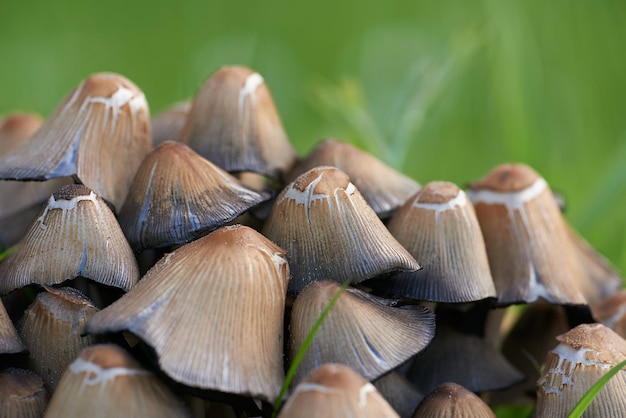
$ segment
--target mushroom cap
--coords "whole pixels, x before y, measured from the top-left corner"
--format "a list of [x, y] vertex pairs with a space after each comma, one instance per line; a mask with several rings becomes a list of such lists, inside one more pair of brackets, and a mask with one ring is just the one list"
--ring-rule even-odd
[[167, 141], [174, 141], [179, 137], [180, 133], [186, 122], [188, 114], [191, 108], [192, 103], [188, 101], [177, 103], [152, 118], [151, 125], [152, 141], [154, 148]]
[[201, 155], [229, 172], [253, 171], [275, 178], [281, 178], [293, 165], [297, 157], [295, 150], [289, 142], [283, 128], [271, 95], [261, 75], [245, 67], [235, 66], [221, 68], [206, 81], [196, 95], [189, 113], [187, 121], [180, 134], [178, 141], [185, 143]]
[[117, 74], [101, 73], [90, 76], [68, 95], [38, 131], [20, 147], [0, 156], [0, 179], [39, 180], [75, 175], [80, 181], [118, 209], [122, 206], [132, 179], [141, 162], [152, 146], [151, 142], [149, 110], [144, 95], [132, 82]]
[[233, 220], [250, 208], [270, 198], [245, 187], [234, 177], [202, 157], [184, 144], [168, 141], [156, 147], [144, 160], [138, 170], [125, 203], [120, 213], [120, 223], [131, 245], [136, 252], [146, 249], [182, 244], [193, 240]]
[[44, 387], [43, 380], [35, 373], [29, 370], [8, 367], [0, 370], [0, 416], [5, 417], [36, 418], [42, 417], [48, 403], [48, 395]]
[[26, 113], [13, 113], [15, 114], [10, 114], [0, 119], [0, 155], [5, 153], [17, 147], [29, 138], [40, 128], [43, 123], [43, 119], [38, 115]]
[[155, 349], [161, 369], [175, 381], [194, 387], [248, 396], [271, 402], [277, 397], [284, 378], [282, 355], [283, 319], [289, 271], [283, 250], [251, 228], [238, 225], [219, 229], [166, 255], [147, 273], [133, 290], [92, 317], [87, 324], [87, 332], [99, 333], [129, 330]]
[[422, 417], [443, 418], [495, 418], [496, 416], [487, 404], [479, 397], [458, 384], [449, 382], [439, 385], [429, 394], [422, 401], [413, 414], [414, 418]]
[[378, 216], [382, 218], [388, 217], [395, 210], [401, 206], [413, 195], [419, 190], [420, 186], [417, 182], [388, 166], [374, 156], [361, 150], [350, 144], [333, 139], [326, 139], [318, 144], [305, 159], [296, 164], [287, 178], [287, 182], [293, 181], [300, 175], [309, 170], [318, 166], [333, 166], [345, 172], [362, 194], [364, 198]]
[[[348, 366], [367, 379], [372, 380], [398, 366], [426, 348], [434, 336], [434, 316], [427, 308], [414, 306], [401, 308], [392, 307], [387, 305], [391, 302], [365, 293], [355, 289], [347, 289], [339, 298], [317, 331], [314, 338], [298, 368], [294, 381], [300, 381], [312, 370], [324, 363], [340, 363]], [[341, 287], [333, 281], [319, 281], [311, 284], [297, 297], [292, 310], [290, 326], [290, 360], [294, 359], [295, 355], [324, 309]]]
[[18, 249], [0, 264], [0, 293], [5, 294], [15, 289], [34, 283], [42, 285], [52, 285], [81, 276], [109, 286], [115, 286], [128, 291], [139, 279], [138, 265], [133, 253], [114, 215], [105, 202], [86, 186], [80, 185], [66, 185], [55, 192], [50, 198], [46, 206], [20, 243]]
[[348, 367], [340, 364], [324, 364], [312, 371], [303, 382], [297, 385], [277, 417], [282, 418], [296, 417], [300, 418], [345, 417], [378, 417], [399, 418], [397, 414], [384, 399], [373, 385]]
[[15, 353], [23, 352], [25, 348], [7, 312], [3, 302], [0, 299], [0, 354]]
[[474, 205], [486, 245], [491, 271], [498, 295], [498, 302], [503, 305], [522, 302], [530, 303], [541, 297], [552, 303], [563, 304], [587, 304], [584, 292], [585, 273], [578, 259], [578, 254], [571, 242], [568, 228], [546, 181], [529, 167], [521, 164], [505, 164], [497, 167], [482, 180], [470, 186], [468, 193]]
[[334, 167], [317, 167], [301, 175], [280, 193], [262, 230], [263, 234], [287, 250], [287, 255], [293, 276], [289, 289], [291, 293], [298, 293], [311, 282], [331, 278], [340, 282], [347, 280], [358, 283], [382, 274], [398, 270], [418, 270], [420, 266], [404, 247], [397, 242], [366, 202], [346, 174]]
[[[613, 331], [601, 324], [583, 324], [556, 338], [561, 343], [548, 354], [541, 370], [541, 376], [538, 381], [537, 400], [535, 416], [540, 417], [563, 416], [570, 412], [579, 400], [591, 387], [600, 378], [611, 368], [626, 358], [626, 341]], [[591, 416], [621, 416], [626, 409], [626, 370], [623, 369], [611, 378], [590, 404], [585, 414]]]
[[484, 240], [474, 209], [466, 194], [455, 185], [448, 182], [432, 182], [426, 185], [406, 202], [389, 221], [388, 226], [390, 232], [415, 258], [419, 258], [423, 268], [419, 271], [398, 273], [386, 282], [386, 291], [415, 299], [435, 302], [458, 303], [469, 302], [496, 297], [496, 291], [490, 271]]
[[165, 384], [150, 372], [142, 368], [127, 352], [114, 344], [92, 346], [84, 349], [70, 365], [63, 375], [46, 411], [46, 417], [84, 416], [89, 410], [89, 416], [94, 418], [118, 416], [141, 417], [192, 417], [190, 413]]
[[425, 396], [399, 372], [396, 369], [371, 382], [385, 399], [402, 418], [410, 418], [417, 407]]

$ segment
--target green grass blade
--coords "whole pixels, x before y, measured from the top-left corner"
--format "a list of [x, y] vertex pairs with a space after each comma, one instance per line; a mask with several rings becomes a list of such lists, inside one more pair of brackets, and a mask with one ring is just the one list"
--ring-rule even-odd
[[622, 368], [626, 366], [626, 359], [612, 368], [593, 385], [578, 402], [567, 417], [570, 418], [579, 418], [593, 401], [597, 395], [613, 376], [619, 372]]
[[0, 253], [0, 262], [2, 261], [17, 250], [17, 245], [15, 245], [7, 249]]
[[278, 396], [273, 406], [272, 418], [275, 418], [281, 405], [285, 394], [288, 389], [303, 358], [314, 339], [317, 332], [336, 302], [349, 285], [350, 280], [346, 280], [339, 289], [333, 296], [326, 307], [321, 313], [312, 327], [302, 345], [296, 354], [286, 374], [285, 379]]

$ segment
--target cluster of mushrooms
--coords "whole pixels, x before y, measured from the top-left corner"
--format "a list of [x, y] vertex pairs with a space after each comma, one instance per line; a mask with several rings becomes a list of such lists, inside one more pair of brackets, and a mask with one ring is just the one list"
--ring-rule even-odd
[[[0, 121], [0, 179], [0, 236], [0, 241], [10, 254], [0, 264], [0, 416], [7, 417], [180, 417], [270, 416], [285, 381], [285, 370], [295, 362], [299, 365], [278, 412], [278, 417], [494, 417], [491, 406], [499, 404], [533, 404], [536, 417], [564, 417], [597, 379], [626, 357], [626, 294], [619, 291], [622, 281], [605, 260], [568, 226], [546, 181], [526, 164], [504, 164], [464, 190], [449, 182], [418, 183], [350, 145], [332, 139], [321, 142], [304, 158], [299, 158], [285, 133], [263, 76], [245, 67], [224, 67], [207, 79], [192, 102], [176, 105], [151, 121], [145, 95], [130, 81], [117, 74], [93, 74], [72, 91], [45, 122], [33, 115], [9, 115]], [[589, 416], [619, 416], [626, 408], [626, 372], [620, 371], [590, 405]], [[527, 303], [525, 311], [504, 308]], [[310, 332], [325, 314], [315, 333]]]

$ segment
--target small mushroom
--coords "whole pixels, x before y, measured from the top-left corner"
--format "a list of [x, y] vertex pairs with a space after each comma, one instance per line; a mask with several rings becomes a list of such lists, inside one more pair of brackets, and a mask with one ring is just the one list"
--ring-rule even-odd
[[400, 418], [372, 384], [349, 368], [340, 364], [324, 364], [311, 372], [304, 381], [298, 384], [279, 414], [277, 418], [315, 418], [338, 417], [387, 418]]
[[[339, 298], [318, 330], [298, 368], [294, 381], [300, 381], [312, 370], [324, 363], [341, 363], [350, 367], [368, 380], [373, 380], [403, 363], [426, 348], [434, 334], [434, 316], [427, 308], [413, 306], [400, 308], [387, 306], [391, 302], [354, 289], [347, 289]], [[290, 360], [293, 360], [316, 321], [340, 287], [334, 281], [319, 281], [311, 284], [300, 293], [293, 306], [290, 324]]]
[[403, 246], [393, 237], [364, 199], [345, 173], [334, 167], [317, 167], [301, 175], [280, 193], [262, 230], [264, 235], [287, 250], [287, 255], [293, 276], [289, 289], [291, 293], [297, 294], [310, 283], [317, 280], [332, 279], [341, 282], [348, 280], [359, 283], [384, 273], [401, 270], [415, 271], [421, 267]]
[[496, 291], [490, 271], [485, 245], [474, 209], [466, 194], [455, 185], [448, 182], [431, 182], [414, 195], [397, 212], [388, 223], [389, 232], [415, 257], [419, 258], [423, 268], [415, 272], [403, 272], [393, 275], [392, 279], [385, 281], [386, 290], [391, 293], [418, 300], [449, 303], [460, 303], [477, 301], [496, 297]]
[[333, 139], [328, 139], [321, 142], [310, 152], [308, 156], [294, 167], [287, 178], [287, 182], [293, 181], [300, 175], [309, 170], [318, 166], [333, 166], [345, 172], [362, 194], [366, 201], [380, 218], [387, 218], [394, 211], [401, 206], [413, 195], [419, 190], [420, 186], [417, 182], [388, 166], [372, 155], [360, 150], [352, 145]]
[[53, 393], [64, 371], [77, 356], [83, 348], [102, 342], [102, 337], [89, 335], [82, 337], [86, 322], [97, 310], [92, 301], [75, 289], [67, 287], [63, 288], [46, 287], [44, 292], [39, 293], [31, 305], [27, 309], [18, 326], [18, 330], [30, 354], [28, 358], [29, 367], [41, 375], [45, 382], [48, 390]]
[[5, 153], [19, 146], [32, 136], [41, 126], [43, 124], [43, 120], [39, 115], [24, 113], [14, 113], [6, 116], [0, 120], [0, 155]]
[[140, 366], [126, 351], [115, 345], [96, 345], [84, 349], [80, 354], [69, 366], [63, 375], [51, 399], [45, 414], [45, 418], [88, 416], [94, 418], [105, 418], [114, 416], [155, 418], [160, 417], [191, 417], [191, 413], [166, 385], [159, 380], [154, 374]]
[[191, 108], [191, 102], [187, 101], [174, 104], [174, 105], [152, 118], [151, 124], [152, 140], [153, 146], [155, 147], [167, 141], [174, 141], [178, 138], [180, 133], [186, 122], [188, 114]]
[[71, 92], [37, 132], [21, 146], [0, 156], [0, 179], [39, 180], [68, 176], [74, 176], [117, 209], [121, 207], [133, 177], [142, 160], [151, 148], [149, 110], [143, 93], [131, 82], [120, 75], [103, 73], [90, 76]]
[[181, 244], [191, 241], [231, 221], [252, 207], [270, 198], [245, 187], [235, 178], [198, 154], [184, 144], [169, 141], [160, 145], [147, 156], [139, 168], [130, 189], [129, 195], [120, 213], [120, 223], [131, 245], [136, 252], [146, 249]]
[[104, 201], [88, 188], [82, 185], [65, 185], [51, 196], [46, 206], [20, 243], [17, 250], [0, 264], [0, 294], [5, 294], [15, 289], [31, 284], [52, 285], [81, 276], [106, 285], [120, 288], [127, 291], [139, 280], [139, 272], [136, 259], [114, 215]]
[[455, 383], [443, 383], [435, 388], [419, 405], [413, 414], [413, 418], [427, 417], [440, 418], [495, 418], [496, 416], [487, 404], [480, 398], [460, 385]]
[[196, 95], [189, 113], [187, 121], [177, 140], [188, 145], [201, 155], [229, 172], [253, 171], [277, 179], [282, 178], [295, 162], [297, 156], [284, 131], [271, 95], [261, 75], [246, 67], [222, 67], [205, 82]]
[[593, 317], [597, 322], [601, 323], [610, 328], [623, 338], [626, 338], [626, 290], [622, 289], [606, 299], [590, 305], [590, 307]]
[[286, 290], [289, 277], [288, 267], [283, 250], [251, 228], [236, 225], [222, 228], [178, 249], [162, 258], [142, 279], [135, 288], [111, 305], [94, 315], [87, 324], [87, 333], [102, 333], [129, 330], [155, 349], [161, 369], [174, 380], [188, 386], [252, 397], [271, 403], [277, 397], [284, 379], [282, 339]]
[[24, 351], [25, 347], [18, 334], [5, 308], [4, 304], [0, 299], [0, 354], [19, 353]]
[[0, 416], [10, 418], [38, 418], [42, 417], [48, 403], [48, 396], [41, 377], [29, 370], [19, 369], [11, 367], [0, 370]]
[[[537, 383], [537, 402], [535, 412], [536, 418], [566, 416], [591, 386], [614, 366], [626, 358], [626, 340], [602, 324], [582, 324], [564, 334], [557, 337], [559, 345], [548, 354], [541, 370], [541, 376]], [[602, 417], [615, 417], [622, 416], [626, 410], [626, 372], [623, 368], [610, 380], [596, 396], [585, 412], [585, 416]]]

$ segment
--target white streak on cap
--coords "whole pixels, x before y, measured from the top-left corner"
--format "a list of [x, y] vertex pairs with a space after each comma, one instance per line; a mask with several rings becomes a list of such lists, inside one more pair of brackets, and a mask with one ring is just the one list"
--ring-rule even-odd
[[253, 103], [256, 103], [256, 89], [264, 82], [263, 77], [259, 74], [255, 72], [249, 75], [246, 79], [244, 85], [239, 92], [239, 112], [241, 113], [243, 110], [244, 102], [247, 96], [251, 96], [250, 97]]
[[77, 358], [69, 367], [70, 371], [75, 374], [84, 373], [86, 374], [83, 381], [83, 385], [97, 385], [114, 380], [119, 376], [129, 376], [133, 375], [148, 376], [152, 374], [152, 373], [146, 370], [117, 367], [109, 368], [105, 369], [98, 365], [90, 361], [86, 361], [81, 358]]
[[518, 192], [510, 192], [506, 193], [491, 191], [493, 190], [469, 190], [468, 193], [470, 198], [474, 204], [482, 203], [495, 205], [497, 204], [504, 205], [511, 211], [516, 209], [518, 210], [522, 210], [524, 204], [540, 195], [547, 187], [547, 183], [543, 178], [539, 178], [530, 186]]

